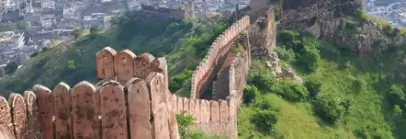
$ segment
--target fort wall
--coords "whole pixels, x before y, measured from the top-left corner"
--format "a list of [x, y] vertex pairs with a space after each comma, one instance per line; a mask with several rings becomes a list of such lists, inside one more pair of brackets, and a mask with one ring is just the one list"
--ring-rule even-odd
[[[248, 71], [251, 61], [251, 57], [257, 56], [255, 52], [257, 48], [251, 48], [252, 44], [251, 38], [258, 38], [247, 31], [250, 26], [250, 18], [246, 15], [226, 30], [214, 41], [205, 57], [193, 73], [192, 78], [191, 98], [178, 97], [168, 90], [168, 78], [167, 63], [165, 58], [156, 58], [147, 52], [137, 56], [129, 50], [116, 51], [108, 46], [96, 53], [96, 66], [98, 82], [94, 84], [86, 81], [80, 82], [72, 87], [62, 82], [52, 89], [40, 85], [36, 85], [22, 94], [12, 93], [8, 98], [0, 97], [0, 138], [21, 139], [25, 138], [40, 139], [71, 139], [92, 138], [96, 139], [125, 138], [158, 139], [180, 139], [176, 115], [184, 112], [193, 116], [196, 120], [193, 128], [200, 129], [207, 133], [219, 134], [234, 139], [238, 138], [237, 129], [237, 109], [242, 97]], [[213, 100], [199, 99], [200, 93], [209, 76], [213, 74], [213, 68], [220, 64], [219, 59], [223, 56], [228, 56], [217, 74], [217, 80], [213, 84]], [[265, 37], [270, 39], [271, 48], [276, 40], [272, 35], [275, 25], [273, 19], [267, 19], [268, 24], [264, 30], [269, 34]], [[246, 50], [241, 52], [230, 52], [230, 48], [235, 47], [235, 43], [242, 44]], [[267, 13], [267, 18], [273, 18], [273, 9]], [[269, 46], [265, 46], [266, 50], [272, 50]]]
[[[246, 76], [251, 63], [251, 57], [248, 31], [244, 31], [244, 33], [241, 33], [238, 38], [238, 43], [235, 49], [241, 49], [237, 47], [243, 46], [244, 50], [245, 51], [237, 52], [234, 50], [230, 50], [223, 64], [221, 69], [218, 71], [216, 81], [213, 81], [212, 99], [226, 99], [227, 96], [232, 95], [236, 96], [238, 98], [242, 98], [242, 92], [244, 88], [246, 80]], [[231, 92], [235, 92], [238, 94], [231, 94]]]
[[268, 56], [276, 47], [276, 34], [277, 30], [275, 22], [275, 16], [274, 9], [272, 6], [263, 17], [258, 18], [256, 22], [252, 25], [249, 32], [250, 32], [250, 36], [251, 52], [253, 58], [256, 59], [260, 59], [260, 58]]
[[239, 20], [222, 33], [212, 44], [208, 52], [202, 61], [192, 74], [191, 89], [191, 93], [190, 97], [195, 99], [199, 98], [204, 84], [212, 73], [215, 67], [219, 61], [220, 56], [223, 55], [228, 52], [228, 50], [233, 46], [229, 43], [236, 39], [239, 34], [250, 26], [249, 16], [246, 16]]
[[0, 96], [0, 128], [5, 136], [15, 139], [33, 138], [50, 139], [68, 139], [91, 138], [98, 139], [121, 138], [167, 139], [170, 135], [171, 139], [179, 139], [178, 128], [175, 115], [175, 111], [172, 110], [168, 101], [170, 94], [167, 87], [166, 62], [165, 58], [154, 58], [151, 54], [145, 53], [138, 56], [128, 50], [117, 52], [108, 46], [96, 54], [97, 75], [100, 81], [95, 84], [84, 81], [77, 84], [72, 88], [65, 83], [61, 82], [52, 90], [42, 85], [36, 85], [28, 91], [24, 92], [24, 96], [13, 92], [8, 99]]
[[163, 7], [156, 8], [152, 6], [145, 5], [141, 5], [141, 10], [138, 10], [137, 13], [142, 16], [145, 17], [149, 17], [144, 19], [148, 19], [155, 20], [159, 21], [172, 19], [176, 19], [181, 20], [185, 19], [186, 12], [182, 9], [177, 9], [161, 8]]
[[220, 135], [224, 135], [230, 138], [236, 139], [238, 137], [236, 128], [237, 128], [236, 120], [237, 118], [236, 114], [237, 110], [235, 98], [231, 96], [226, 100], [213, 100], [195, 99], [191, 99], [182, 97], [178, 97], [173, 95], [171, 99], [172, 107], [178, 114], [185, 113], [194, 117], [195, 121], [194, 128], [200, 129], [206, 133], [208, 133]]

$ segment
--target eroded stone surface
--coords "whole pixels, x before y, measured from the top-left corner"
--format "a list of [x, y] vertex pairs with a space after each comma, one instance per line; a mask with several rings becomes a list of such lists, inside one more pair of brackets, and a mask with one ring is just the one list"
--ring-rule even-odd
[[99, 135], [99, 129], [100, 129], [98, 117], [98, 107], [99, 101], [98, 97], [96, 93], [96, 88], [89, 82], [84, 81], [79, 83], [73, 88], [72, 93], [73, 127], [73, 134], [74, 138], [81, 139], [97, 139], [101, 138]]
[[210, 101], [210, 122], [215, 123], [213, 122], [218, 122], [220, 120], [219, 117], [220, 116], [219, 113], [219, 103], [216, 101]]
[[10, 94], [9, 102], [11, 106], [12, 112], [12, 117], [14, 128], [15, 134], [15, 138], [18, 139], [25, 139], [30, 137], [27, 137], [27, 131], [28, 133], [27, 125], [28, 119], [26, 111], [26, 106], [23, 97], [19, 94], [14, 93]]
[[117, 81], [123, 84], [125, 83], [132, 78], [136, 76], [135, 74], [134, 60], [136, 56], [135, 54], [128, 50], [123, 50], [115, 55], [114, 59], [115, 61], [115, 70], [117, 78]]
[[129, 133], [131, 138], [140, 139], [151, 139], [153, 138], [152, 131], [152, 124], [150, 123], [151, 117], [150, 99], [150, 95], [148, 91], [148, 87], [144, 81], [137, 78], [134, 78], [129, 81], [126, 86], [128, 93], [128, 108], [129, 118], [130, 133]]
[[38, 111], [35, 94], [31, 91], [25, 91], [23, 96], [27, 107], [28, 125], [28, 134], [27, 136], [31, 138], [29, 139], [42, 139], [42, 134], [40, 130], [40, 123], [38, 117]]
[[219, 118], [221, 123], [227, 123], [229, 119], [229, 107], [227, 102], [223, 100], [222, 100], [220, 101], [219, 102], [220, 106], [219, 107], [219, 112], [220, 116]]
[[53, 139], [54, 135], [54, 133], [52, 129], [53, 127], [53, 123], [52, 119], [53, 113], [53, 100], [51, 94], [50, 96], [51, 91], [47, 87], [40, 85], [35, 85], [33, 88], [33, 90], [37, 97], [37, 102], [39, 119], [42, 135], [43, 139]]
[[159, 110], [154, 115], [154, 131], [155, 139], [168, 139], [166, 138], [170, 137], [169, 131], [168, 120], [168, 112], [166, 108], [163, 108]]
[[54, 104], [55, 122], [54, 120], [55, 126], [55, 135], [56, 139], [71, 139], [73, 138], [72, 133], [73, 135], [72, 127], [71, 102], [71, 94], [69, 93], [70, 87], [65, 83], [61, 82], [55, 87], [53, 91]]
[[117, 82], [109, 82], [102, 86], [102, 87], [100, 91], [100, 106], [102, 121], [102, 139], [116, 139], [127, 138], [127, 124], [126, 109], [124, 91], [123, 87]]
[[115, 71], [114, 60], [114, 56], [116, 53], [117, 52], [113, 49], [109, 47], [107, 47], [103, 49], [96, 53], [96, 63], [97, 75], [99, 79], [114, 79], [115, 77]]
[[11, 110], [7, 101], [5, 98], [0, 96], [0, 129], [6, 138], [7, 137], [14, 138], [13, 128], [12, 124]]
[[148, 76], [151, 71], [150, 64], [152, 63], [155, 58], [155, 57], [148, 53], [143, 53], [134, 60], [135, 64], [135, 67], [136, 77], [143, 79], [144, 79]]

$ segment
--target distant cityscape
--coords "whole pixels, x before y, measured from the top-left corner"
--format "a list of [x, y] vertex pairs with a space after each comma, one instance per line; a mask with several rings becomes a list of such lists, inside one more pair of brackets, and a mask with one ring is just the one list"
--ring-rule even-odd
[[13, 62], [20, 66], [24, 64], [29, 59], [31, 55], [41, 50], [45, 47], [55, 42], [70, 40], [74, 38], [74, 30], [79, 28], [87, 31], [92, 27], [96, 27], [100, 29], [104, 29], [109, 27], [111, 18], [119, 15], [127, 11], [134, 10], [141, 10], [142, 5], [158, 8], [181, 9], [183, 2], [192, 3], [195, 14], [201, 13], [220, 12], [228, 11], [233, 12], [237, 4], [242, 8], [249, 6], [251, 0], [196, 0], [192, 1], [188, 0], [0, 0], [0, 77], [5, 74], [4, 68], [8, 63]]
[[406, 24], [406, 1], [404, 0], [366, 0], [366, 6], [365, 6], [367, 13], [381, 17], [389, 21], [392, 25], [399, 26], [405, 26]]

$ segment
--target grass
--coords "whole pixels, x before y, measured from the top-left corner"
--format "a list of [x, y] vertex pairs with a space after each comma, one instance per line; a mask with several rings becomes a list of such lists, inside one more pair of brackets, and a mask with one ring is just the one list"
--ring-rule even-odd
[[[312, 114], [311, 108], [305, 104], [299, 103], [297, 104], [289, 102], [285, 100], [279, 96], [274, 94], [269, 94], [271, 95], [262, 96], [270, 101], [272, 106], [279, 110], [276, 114], [278, 118], [278, 122], [276, 125], [276, 129], [279, 135], [280, 133], [284, 138], [291, 139], [327, 139], [340, 137], [344, 137], [350, 139], [355, 139], [356, 137], [350, 132], [345, 131], [345, 129], [341, 128], [337, 128], [320, 125], [319, 119]], [[256, 131], [255, 126], [249, 123], [251, 116], [255, 113], [252, 108], [246, 107], [242, 107], [240, 110], [242, 111], [239, 116], [239, 121], [243, 121], [239, 123], [239, 128], [241, 128], [240, 138], [245, 139], [256, 138], [279, 139], [274, 136], [261, 136], [260, 133], [253, 132]], [[247, 135], [245, 131], [251, 131]]]

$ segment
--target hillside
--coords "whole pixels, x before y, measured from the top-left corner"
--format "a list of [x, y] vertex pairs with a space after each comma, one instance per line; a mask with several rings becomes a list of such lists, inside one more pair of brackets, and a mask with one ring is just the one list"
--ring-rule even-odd
[[96, 52], [105, 47], [109, 46], [119, 51], [126, 49], [133, 51], [138, 55], [147, 51], [157, 57], [165, 55], [169, 63], [170, 75], [175, 79], [171, 82], [174, 84], [171, 89], [174, 92], [186, 85], [185, 78], [190, 78], [193, 69], [203, 57], [211, 43], [222, 31], [228, 27], [228, 21], [222, 22], [214, 22], [209, 20], [196, 22], [192, 21], [183, 21], [177, 20], [156, 22], [143, 19], [136, 13], [129, 13], [117, 19], [113, 20], [114, 25], [111, 29], [95, 34], [84, 36], [72, 42], [66, 42], [45, 50], [34, 56], [20, 69], [16, 73], [4, 77], [0, 79], [0, 87], [2, 95], [6, 95], [12, 92], [21, 92], [37, 83], [52, 87], [61, 81], [71, 84], [75, 84], [83, 80], [96, 81], [95, 65], [94, 62]]
[[[340, 139], [344, 138], [353, 139], [401, 139], [406, 138], [405, 129], [405, 85], [404, 60], [405, 56], [404, 41], [405, 35], [403, 30], [392, 27], [382, 19], [371, 16], [353, 6], [361, 2], [356, 0], [332, 1], [305, 0], [300, 3], [291, 3], [285, 6], [285, 12], [281, 18], [277, 50], [277, 54], [281, 60], [282, 70], [292, 67], [296, 73], [305, 81], [302, 85], [289, 78], [279, 78], [272, 74], [266, 63], [273, 60], [268, 58], [258, 62], [250, 71], [249, 82], [244, 93], [244, 105], [241, 109], [238, 126], [240, 138], [250, 139], [254, 138], [321, 139]], [[324, 5], [331, 5], [317, 9], [311, 7]]]

